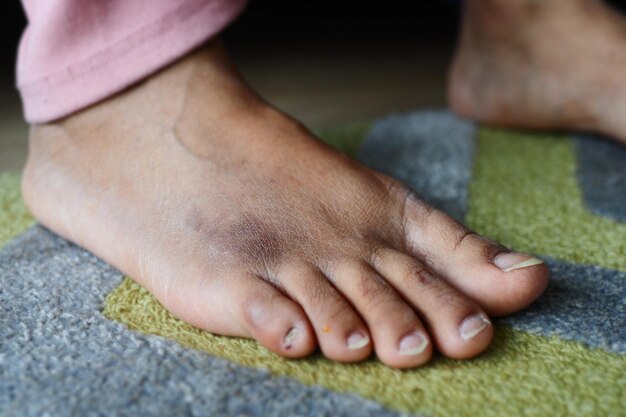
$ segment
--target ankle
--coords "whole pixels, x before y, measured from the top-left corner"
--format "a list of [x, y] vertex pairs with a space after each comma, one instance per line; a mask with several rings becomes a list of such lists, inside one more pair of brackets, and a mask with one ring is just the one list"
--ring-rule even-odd
[[479, 28], [481, 33], [488, 35], [500, 36], [514, 32], [528, 30], [529, 25], [548, 19], [552, 21], [572, 15], [578, 15], [605, 7], [601, 0], [467, 0], [465, 4], [464, 17], [464, 23], [466, 27]]

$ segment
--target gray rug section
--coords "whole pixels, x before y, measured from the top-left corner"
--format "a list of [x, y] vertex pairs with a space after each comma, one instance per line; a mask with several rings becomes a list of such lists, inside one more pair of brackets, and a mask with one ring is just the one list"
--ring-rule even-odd
[[604, 138], [589, 136], [579, 136], [574, 139], [578, 156], [578, 177], [583, 193], [586, 206], [591, 212], [626, 223], [626, 147]]
[[85, 251], [55, 236], [41, 227], [35, 227], [0, 251], [0, 417], [21, 416], [225, 416], [401, 416], [374, 403], [352, 395], [343, 395], [317, 387], [309, 387], [287, 378], [273, 377], [266, 372], [247, 368], [182, 347], [175, 342], [129, 331], [123, 325], [108, 320], [99, 314], [105, 295], [121, 282], [122, 274]]
[[510, 317], [499, 320], [499, 322], [509, 324], [518, 329], [544, 335], [556, 335], [564, 339], [578, 341], [589, 346], [623, 354], [626, 353], [626, 273], [594, 266], [579, 265], [553, 260], [547, 261], [551, 271], [551, 279], [548, 289], [534, 304], [527, 309]]
[[426, 201], [451, 215], [458, 220], [462, 220], [467, 209], [467, 186], [471, 178], [473, 159], [475, 126], [446, 111], [429, 111], [389, 117], [375, 123], [365, 140], [358, 157], [361, 162], [374, 169], [400, 180], [412, 188]]

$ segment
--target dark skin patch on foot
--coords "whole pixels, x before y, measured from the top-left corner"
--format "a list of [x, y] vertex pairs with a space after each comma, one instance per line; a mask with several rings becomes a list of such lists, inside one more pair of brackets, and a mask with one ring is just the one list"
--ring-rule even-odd
[[267, 270], [256, 271], [262, 275], [266, 275], [268, 268], [273, 265], [277, 265], [285, 256], [288, 250], [286, 245], [287, 239], [279, 233], [277, 228], [266, 224], [255, 215], [245, 213], [235, 219], [224, 219], [220, 220], [208, 219], [197, 210], [187, 218], [187, 224], [191, 230], [202, 235], [202, 240], [206, 243], [207, 251], [221, 257], [223, 262], [228, 263], [233, 262], [237, 264], [242, 263], [255, 267], [262, 266]]

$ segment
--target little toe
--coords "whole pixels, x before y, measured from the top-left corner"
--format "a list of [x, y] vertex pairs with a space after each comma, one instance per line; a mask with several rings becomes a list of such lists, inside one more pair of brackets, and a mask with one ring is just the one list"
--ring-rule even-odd
[[293, 267], [283, 267], [279, 276], [279, 283], [286, 293], [300, 304], [306, 313], [315, 331], [320, 348], [327, 358], [340, 362], [353, 362], [362, 360], [370, 356], [372, 351], [371, 337], [366, 325], [350, 303], [337, 290], [323, 273], [312, 265], [300, 265]]
[[429, 268], [444, 278], [453, 286], [479, 303], [490, 315], [497, 316], [506, 315], [523, 309], [539, 297], [547, 286], [549, 274], [548, 268], [541, 259], [525, 254], [512, 253], [502, 246], [471, 231], [443, 212], [428, 206], [410, 194], [405, 205], [405, 228], [407, 247], [413, 256], [424, 260]]
[[429, 336], [414, 310], [397, 292], [394, 288], [369, 265], [365, 261], [355, 261], [345, 263], [333, 271], [333, 281], [339, 290], [355, 307], [366, 322], [373, 337], [376, 354], [383, 363], [396, 368], [409, 368], [416, 367], [428, 362], [432, 354], [432, 347]]
[[424, 321], [436, 346], [441, 353], [449, 357], [457, 359], [465, 359], [473, 357], [484, 351], [491, 341], [493, 334], [492, 326], [488, 317], [478, 304], [451, 286], [447, 282], [428, 270], [423, 264], [412, 257], [394, 249], [384, 248], [377, 250], [372, 259], [372, 265], [413, 307]]
[[216, 334], [257, 339], [260, 344], [269, 350], [282, 356], [293, 358], [303, 357], [312, 353], [316, 347], [315, 335], [307, 318], [301, 307], [273, 286], [260, 277], [248, 274], [243, 274], [224, 278], [206, 286], [197, 294], [194, 312], [195, 319], [184, 318], [185, 320]]

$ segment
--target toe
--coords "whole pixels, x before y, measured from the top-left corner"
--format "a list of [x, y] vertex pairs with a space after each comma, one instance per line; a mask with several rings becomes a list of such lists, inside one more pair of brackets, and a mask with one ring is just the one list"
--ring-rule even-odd
[[547, 286], [549, 273], [547, 266], [540, 259], [524, 254], [512, 253], [502, 246], [474, 233], [444, 213], [425, 204], [410, 194], [406, 201], [404, 220], [407, 247], [413, 256], [424, 260], [429, 268], [447, 280], [452, 285], [475, 300], [491, 315], [499, 316], [508, 314], [521, 310], [539, 297]]
[[424, 265], [410, 256], [393, 249], [379, 249], [372, 258], [372, 266], [412, 305], [419, 315], [423, 319], [436, 346], [441, 353], [451, 358], [462, 359], [473, 357], [484, 351], [491, 341], [493, 334], [492, 326], [488, 317], [478, 304], [451, 286], [447, 282], [428, 270]]
[[432, 348], [428, 334], [414, 310], [397, 292], [391, 285], [366, 262], [356, 260], [351, 262], [346, 262], [333, 270], [333, 281], [339, 290], [355, 307], [367, 324], [373, 337], [376, 354], [383, 363], [396, 368], [407, 368], [419, 366], [425, 363], [431, 358]]
[[183, 319], [215, 334], [256, 339], [265, 348], [282, 356], [294, 358], [307, 356], [316, 349], [316, 341], [312, 328], [302, 308], [276, 288], [261, 278], [253, 275], [243, 274], [224, 278], [205, 286], [197, 294], [193, 320]]
[[312, 265], [298, 265], [298, 266], [282, 268], [278, 279], [281, 286], [287, 294], [301, 305], [313, 326], [320, 348], [327, 358], [340, 362], [353, 362], [362, 360], [370, 356], [372, 349], [371, 337], [366, 325], [350, 303], [337, 290], [323, 273]]

